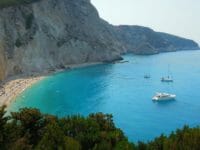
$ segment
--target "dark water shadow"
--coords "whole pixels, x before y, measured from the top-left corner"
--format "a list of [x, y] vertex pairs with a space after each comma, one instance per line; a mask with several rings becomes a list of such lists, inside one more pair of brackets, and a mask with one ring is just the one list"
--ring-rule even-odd
[[152, 102], [160, 106], [166, 106], [171, 105], [177, 103], [177, 101], [175, 100], [169, 100], [165, 101], [154, 101]]

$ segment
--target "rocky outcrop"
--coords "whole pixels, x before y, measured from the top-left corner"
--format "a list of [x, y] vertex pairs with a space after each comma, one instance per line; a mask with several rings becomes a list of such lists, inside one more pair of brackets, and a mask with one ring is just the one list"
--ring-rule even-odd
[[33, 0], [34, 3], [28, 0], [15, 6], [5, 5], [10, 7], [0, 8], [0, 80], [2, 80], [9, 76], [12, 76], [18, 74], [29, 74], [52, 70], [59, 68], [65, 68], [66, 65], [73, 64], [77, 64], [89, 62], [109, 62], [115, 60], [121, 59], [120, 54], [129, 51], [138, 54], [154, 54], [163, 51], [169, 51], [194, 48], [199, 47], [192, 41], [190, 41], [166, 34], [154, 32], [154, 31], [148, 28], [137, 26], [113, 26], [100, 18], [96, 9], [91, 5], [90, 0]]
[[108, 23], [100, 19], [98, 13], [95, 8], [91, 5], [89, 0], [41, 0], [41, 1], [29, 4], [5, 8], [0, 10], [0, 41], [1, 45], [0, 54], [0, 64], [1, 66], [0, 79], [3, 79], [8, 76], [23, 73], [28, 73], [41, 72], [45, 70], [50, 70], [65, 66], [65, 65], [92, 62], [109, 61], [121, 58], [120, 54], [123, 47], [115, 38], [113, 34], [114, 30]]
[[1, 45], [0, 46], [0, 81], [4, 79], [5, 78], [6, 66], [6, 62], [4, 52], [2, 51], [3, 49]]
[[161, 47], [160, 52], [168, 52], [173, 51], [188, 50], [195, 50], [199, 49], [199, 47], [197, 43], [192, 40], [188, 39], [187, 39], [173, 35], [165, 33], [159, 32], [157, 32], [165, 42], [165, 43], [169, 44], [168, 45], [166, 49]]
[[140, 55], [147, 55], [158, 54], [159, 52], [153, 47], [148, 43], [141, 43], [134, 51], [135, 54]]
[[179, 37], [172, 35], [166, 33], [156, 32], [151, 29], [146, 27], [136, 26], [129, 26], [123, 25], [121, 26], [116, 26], [115, 29], [117, 33], [116, 35], [119, 40], [125, 46], [127, 50], [136, 54], [142, 54], [146, 55], [152, 54], [156, 54], [160, 52], [167, 52], [181, 50], [190, 50], [199, 49], [199, 48], [198, 44], [191, 40]]

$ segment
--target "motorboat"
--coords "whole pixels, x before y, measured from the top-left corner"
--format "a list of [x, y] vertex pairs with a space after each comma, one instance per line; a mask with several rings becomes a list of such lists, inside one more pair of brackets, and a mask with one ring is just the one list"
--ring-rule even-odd
[[176, 96], [175, 94], [163, 93], [156, 93], [156, 95], [151, 99], [154, 101], [162, 101], [175, 100]]

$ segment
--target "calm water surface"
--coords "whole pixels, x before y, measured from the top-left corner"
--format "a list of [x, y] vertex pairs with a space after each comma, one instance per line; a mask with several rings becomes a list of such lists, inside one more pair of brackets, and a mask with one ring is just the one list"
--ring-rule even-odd
[[[60, 117], [71, 114], [81, 114], [85, 116], [90, 113], [97, 112], [112, 113], [117, 127], [121, 128], [129, 138], [131, 141], [146, 140], [151, 140], [162, 133], [169, 134], [171, 131], [181, 127], [185, 124], [192, 126], [200, 125], [200, 51], [186, 51], [182, 52], [167, 53], [150, 56], [145, 56], [125, 55], [124, 59], [129, 61], [128, 63], [118, 64], [107, 64], [99, 65], [76, 69], [69, 71], [58, 73], [47, 78], [34, 85], [19, 96], [11, 105], [8, 109], [12, 111], [15, 111], [22, 107], [34, 107], [39, 108], [42, 112], [57, 115]], [[155, 103], [151, 99], [155, 92], [167, 92], [177, 94], [177, 101]], [[160, 82], [160, 78], [168, 74], [168, 64], [170, 67], [170, 73], [173, 75], [174, 83], [164, 83]], [[143, 78], [144, 74], [150, 74], [152, 78], [147, 80]]]

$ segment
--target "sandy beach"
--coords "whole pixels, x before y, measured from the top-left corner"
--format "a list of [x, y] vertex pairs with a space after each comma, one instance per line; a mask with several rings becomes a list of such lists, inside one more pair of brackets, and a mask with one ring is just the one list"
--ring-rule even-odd
[[28, 76], [26, 75], [22, 75], [10, 78], [9, 78], [6, 80], [1, 84], [0, 85], [0, 106], [4, 106], [2, 105], [8, 106], [11, 104], [13, 100], [25, 90], [29, 87], [30, 87], [34, 84], [48, 76], [54, 73], [61, 72], [61, 71], [70, 70], [76, 68], [84, 67], [94, 65], [101, 64], [100, 62], [96, 62], [94, 63], [87, 63], [70, 65], [64, 66], [67, 68], [63, 69], [59, 69], [45, 72], [40, 74]]
[[13, 100], [26, 89], [37, 82], [44, 78], [44, 76], [36, 76], [38, 77], [34, 77], [20, 78], [11, 80], [4, 83], [0, 86], [0, 106], [5, 105], [5, 106], [9, 106], [9, 105], [12, 101]]

